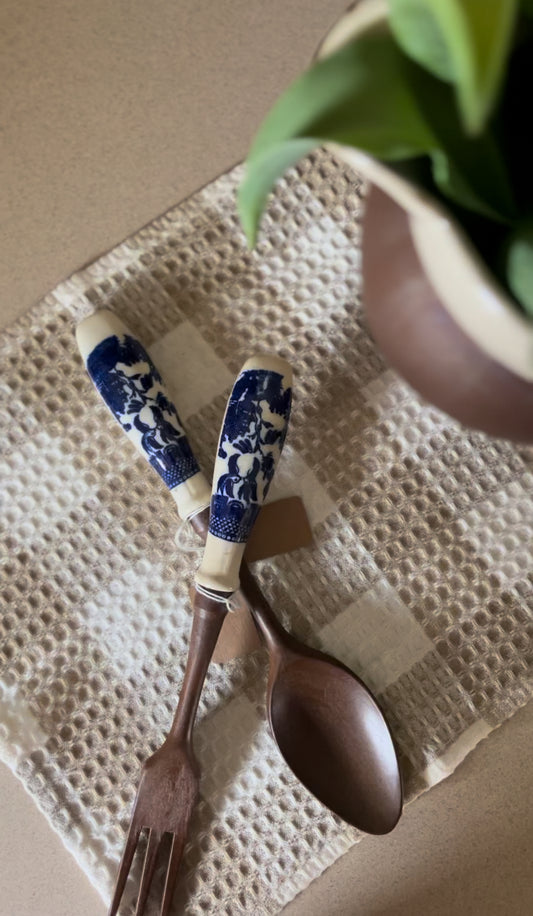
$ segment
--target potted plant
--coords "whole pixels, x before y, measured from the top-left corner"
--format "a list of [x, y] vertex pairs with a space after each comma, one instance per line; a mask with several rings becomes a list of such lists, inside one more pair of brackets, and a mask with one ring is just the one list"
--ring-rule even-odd
[[469, 426], [518, 440], [533, 441], [533, 143], [525, 129], [525, 99], [533, 82], [533, 0], [361, 0], [344, 15], [323, 42], [311, 67], [288, 88], [265, 118], [250, 149], [239, 197], [241, 220], [252, 245], [271, 188], [282, 172], [318, 145], [328, 145], [371, 183], [363, 225], [363, 301], [372, 334], [391, 364], [428, 399]]

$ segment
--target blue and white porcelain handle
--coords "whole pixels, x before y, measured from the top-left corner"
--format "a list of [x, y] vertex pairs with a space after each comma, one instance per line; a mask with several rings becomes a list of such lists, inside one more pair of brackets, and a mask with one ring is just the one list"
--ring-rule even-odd
[[292, 369], [286, 361], [276, 356], [262, 355], [249, 359], [243, 367], [230, 394], [220, 436], [214, 472], [209, 529], [202, 562], [196, 577], [197, 585], [211, 591], [233, 593], [239, 586], [239, 569], [243, 554], [255, 520], [268, 491], [285, 440], [290, 412], [292, 391]]
[[180, 517], [185, 520], [210, 504], [211, 488], [196, 462], [177, 411], [169, 396], [162, 378], [146, 350], [115, 314], [108, 310], [100, 310], [80, 323], [76, 331], [77, 342], [88, 371], [100, 395], [135, 446], [159, 474], [175, 499]]

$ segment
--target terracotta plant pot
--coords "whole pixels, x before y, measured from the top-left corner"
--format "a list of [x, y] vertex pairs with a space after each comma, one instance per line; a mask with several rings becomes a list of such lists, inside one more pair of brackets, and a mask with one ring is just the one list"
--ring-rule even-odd
[[[372, 184], [363, 226], [363, 300], [372, 333], [390, 364], [427, 399], [468, 426], [494, 435], [533, 443], [533, 322], [528, 320], [485, 265], [463, 231], [441, 204], [425, 191], [410, 184], [383, 163], [358, 150], [331, 143], [331, 149]], [[362, 0], [338, 21], [319, 48], [318, 57], [324, 57], [387, 17], [387, 3], [382, 0]]]

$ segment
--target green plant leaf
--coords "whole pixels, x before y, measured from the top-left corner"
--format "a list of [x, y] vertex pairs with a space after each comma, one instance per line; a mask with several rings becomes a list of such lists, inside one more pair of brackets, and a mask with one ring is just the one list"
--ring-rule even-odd
[[401, 159], [426, 153], [435, 146], [435, 139], [413, 100], [403, 69], [404, 56], [386, 27], [372, 30], [315, 65], [294, 82], [275, 104], [262, 123], [248, 154], [246, 176], [239, 192], [239, 212], [249, 240], [252, 244], [267, 193], [284, 170], [312, 148], [326, 141], [331, 141], [353, 145], [383, 160]]
[[432, 173], [434, 182], [445, 198], [467, 209], [491, 219], [499, 222], [504, 221], [503, 216], [481, 197], [476, 192], [467, 179], [456, 167], [447, 155], [441, 149], [432, 153]]
[[238, 192], [238, 209], [242, 225], [250, 248], [255, 245], [259, 223], [269, 194], [277, 179], [296, 162], [308, 154], [316, 145], [315, 141], [304, 138], [286, 141], [266, 149], [264, 153], [257, 153], [253, 161], [247, 164], [245, 175]]
[[389, 20], [392, 31], [401, 48], [412, 59], [438, 77], [448, 82], [454, 82], [455, 72], [454, 63], [441, 25], [432, 8], [432, 4], [421, 0], [389, 0], [390, 7]]
[[[250, 161], [267, 148], [286, 139], [305, 136], [342, 142], [349, 131], [353, 143], [381, 158], [388, 159], [397, 157], [395, 145], [412, 148], [413, 154], [428, 150], [434, 141], [413, 100], [403, 72], [403, 58], [387, 27], [373, 29], [311, 68], [292, 84], [267, 115], [252, 145], [249, 156]], [[364, 141], [359, 144], [359, 135]]]
[[454, 99], [453, 88], [404, 56], [404, 67], [405, 77], [420, 112], [436, 139], [434, 148], [430, 153], [433, 165], [433, 175], [435, 182], [442, 192], [452, 200], [481, 214], [506, 222], [516, 217], [516, 207], [512, 187], [504, 156], [489, 127], [478, 137], [467, 136], [464, 132]]
[[503, 255], [505, 275], [509, 288], [527, 313], [533, 316], [533, 219], [518, 225], [509, 236], [505, 243]]
[[496, 104], [510, 51], [518, 9], [518, 0], [389, 0], [390, 24], [396, 39], [406, 54], [437, 77], [453, 83], [465, 130], [472, 135], [481, 133]]

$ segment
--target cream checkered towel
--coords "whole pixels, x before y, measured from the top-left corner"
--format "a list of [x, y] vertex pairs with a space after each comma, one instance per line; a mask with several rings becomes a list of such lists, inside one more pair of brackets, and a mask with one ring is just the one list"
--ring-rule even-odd
[[[470, 749], [528, 699], [532, 609], [533, 451], [470, 433], [421, 400], [385, 366], [368, 335], [360, 307], [361, 184], [325, 152], [317, 152], [281, 181], [256, 252], [247, 251], [233, 204], [240, 168], [218, 179], [65, 282], [1, 337], [2, 637], [0, 648], [0, 739], [2, 754], [103, 896], [110, 895], [142, 761], [159, 745], [171, 720], [183, 672], [190, 622], [188, 587], [197, 560], [174, 546], [177, 515], [163, 484], [135, 452], [96, 395], [77, 354], [73, 331], [80, 318], [101, 305], [115, 310], [150, 349], [178, 405], [196, 455], [210, 474], [225, 398], [240, 364], [257, 348], [277, 351], [292, 363], [296, 375], [292, 423], [273, 496], [301, 493], [311, 518], [316, 546], [259, 565], [258, 576], [275, 609], [298, 636], [346, 661], [379, 694], [398, 744], [409, 799], [449, 774]], [[234, 915], [275, 913], [361, 837], [325, 810], [299, 785], [280, 757], [266, 725], [264, 707], [266, 655], [260, 652], [209, 671], [194, 739], [202, 770], [201, 799], [193, 822], [175, 912]]]

